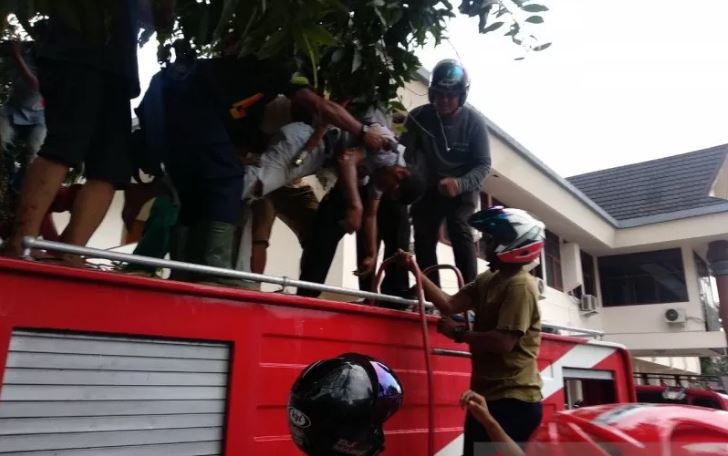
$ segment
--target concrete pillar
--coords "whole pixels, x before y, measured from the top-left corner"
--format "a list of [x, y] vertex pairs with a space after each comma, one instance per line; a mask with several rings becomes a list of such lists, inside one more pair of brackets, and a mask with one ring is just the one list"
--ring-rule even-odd
[[726, 339], [726, 344], [728, 347], [728, 240], [713, 241], [709, 245], [707, 256], [709, 262], [712, 270], [716, 278], [717, 285], [720, 304], [720, 308], [719, 312]]

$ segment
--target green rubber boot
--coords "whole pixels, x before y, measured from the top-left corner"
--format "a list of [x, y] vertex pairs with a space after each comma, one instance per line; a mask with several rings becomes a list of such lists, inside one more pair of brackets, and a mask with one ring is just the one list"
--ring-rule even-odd
[[[233, 256], [236, 225], [220, 222], [205, 222], [195, 226], [191, 235], [195, 237], [197, 241], [201, 242], [201, 257], [198, 262], [200, 264], [233, 270]], [[256, 289], [256, 283], [244, 280], [210, 275], [196, 274], [193, 280], [194, 282], [248, 289]]]

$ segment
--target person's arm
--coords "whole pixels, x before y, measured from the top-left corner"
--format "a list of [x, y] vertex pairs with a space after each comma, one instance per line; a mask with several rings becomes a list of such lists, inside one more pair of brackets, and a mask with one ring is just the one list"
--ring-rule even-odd
[[360, 276], [365, 276], [372, 273], [376, 265], [377, 251], [377, 241], [378, 237], [377, 228], [377, 215], [380, 199], [371, 194], [366, 200], [363, 220], [362, 225], [362, 234], [364, 238], [364, 248], [363, 257], [360, 261], [355, 275]]
[[470, 348], [470, 352], [474, 354], [488, 353], [503, 354], [511, 352], [522, 334], [516, 331], [493, 330], [484, 332], [468, 331], [466, 326], [462, 322], [457, 322], [449, 318], [443, 318], [438, 323], [438, 331], [448, 337], [459, 343], [467, 343]]
[[461, 407], [466, 408], [470, 413], [483, 427], [493, 443], [497, 446], [500, 453], [505, 456], [524, 456], [524, 452], [513, 439], [509, 436], [495, 419], [490, 412], [485, 398], [471, 390], [466, 390], [461, 396], [460, 403]]
[[355, 137], [360, 138], [365, 145], [371, 150], [378, 150], [386, 148], [386, 140], [374, 129], [370, 129], [362, 137], [363, 124], [352, 116], [345, 108], [318, 95], [310, 89], [304, 88], [295, 91], [290, 97], [291, 101], [312, 112], [317, 114], [323, 123], [327, 123], [335, 126], [352, 133]]
[[470, 348], [470, 352], [477, 356], [482, 353], [491, 353], [502, 354], [509, 353], [513, 350], [522, 334], [515, 331], [492, 330], [484, 332], [467, 331], [463, 337], [463, 342], [467, 343]]
[[315, 149], [317, 145], [321, 143], [328, 129], [328, 124], [320, 123], [314, 130], [314, 131], [307, 141], [303, 148], [303, 150], [310, 153]]
[[12, 48], [13, 50], [12, 54], [13, 58], [21, 76], [33, 91], [39, 91], [39, 84], [38, 79], [29, 67], [24, 59], [21, 54], [21, 45], [17, 42], [13, 42]]
[[355, 149], [346, 149], [337, 158], [337, 164], [338, 178], [347, 204], [346, 215], [343, 221], [343, 229], [348, 233], [358, 231], [361, 226], [363, 211], [363, 204], [358, 190], [357, 167], [358, 163], [361, 158], [361, 154], [359, 150]]
[[[447, 316], [463, 312], [469, 309], [473, 306], [473, 283], [467, 285], [457, 293], [451, 296], [443, 291], [428, 278], [420, 272], [419, 277], [421, 281], [426, 299], [430, 301], [439, 310], [442, 315]], [[399, 261], [406, 263], [413, 254], [399, 250], [397, 254]]]
[[491, 160], [487, 130], [487, 127], [484, 120], [480, 119], [478, 125], [469, 141], [472, 156], [471, 169], [461, 177], [453, 179], [457, 182], [458, 193], [462, 193], [480, 190], [483, 182], [490, 170], [491, 166]]

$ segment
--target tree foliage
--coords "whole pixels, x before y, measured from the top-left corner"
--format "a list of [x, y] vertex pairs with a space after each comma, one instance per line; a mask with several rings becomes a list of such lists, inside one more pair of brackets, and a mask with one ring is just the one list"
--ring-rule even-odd
[[[480, 33], [502, 32], [516, 44], [534, 51], [546, 50], [548, 43], [540, 45], [533, 36], [527, 34], [528, 25], [544, 22], [540, 14], [549, 9], [535, 0], [462, 0], [458, 8], [447, 0], [176, 0], [174, 12], [176, 26], [171, 30], [157, 30], [160, 47], [160, 61], [168, 60], [171, 40], [182, 38], [188, 40], [200, 55], [213, 56], [232, 51], [241, 56], [254, 54], [260, 58], [292, 59], [318, 89], [327, 91], [333, 97], [350, 99], [356, 104], [382, 103], [395, 98], [397, 88], [413, 78], [421, 64], [413, 51], [429, 43], [439, 44], [445, 37], [447, 21], [458, 12], [477, 19]], [[0, 15], [15, 12], [23, 26], [30, 25], [30, 19], [43, 13], [49, 2], [63, 2], [71, 10], [76, 2], [68, 0], [6, 0], [0, 8]], [[155, 30], [148, 30], [140, 40], [148, 40]], [[167, 0], [149, 0], [157, 6]]]
[[703, 374], [705, 375], [728, 376], [728, 356], [721, 356], [723, 357], [705, 358], [701, 358], [701, 369]]

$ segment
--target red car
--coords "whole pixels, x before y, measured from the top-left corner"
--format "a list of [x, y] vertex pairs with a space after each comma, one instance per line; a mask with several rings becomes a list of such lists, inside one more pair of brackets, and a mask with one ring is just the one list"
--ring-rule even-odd
[[728, 395], [710, 389], [694, 388], [687, 388], [656, 385], [638, 385], [636, 388], [638, 402], [647, 403], [674, 404], [683, 404], [722, 410], [728, 411]]

